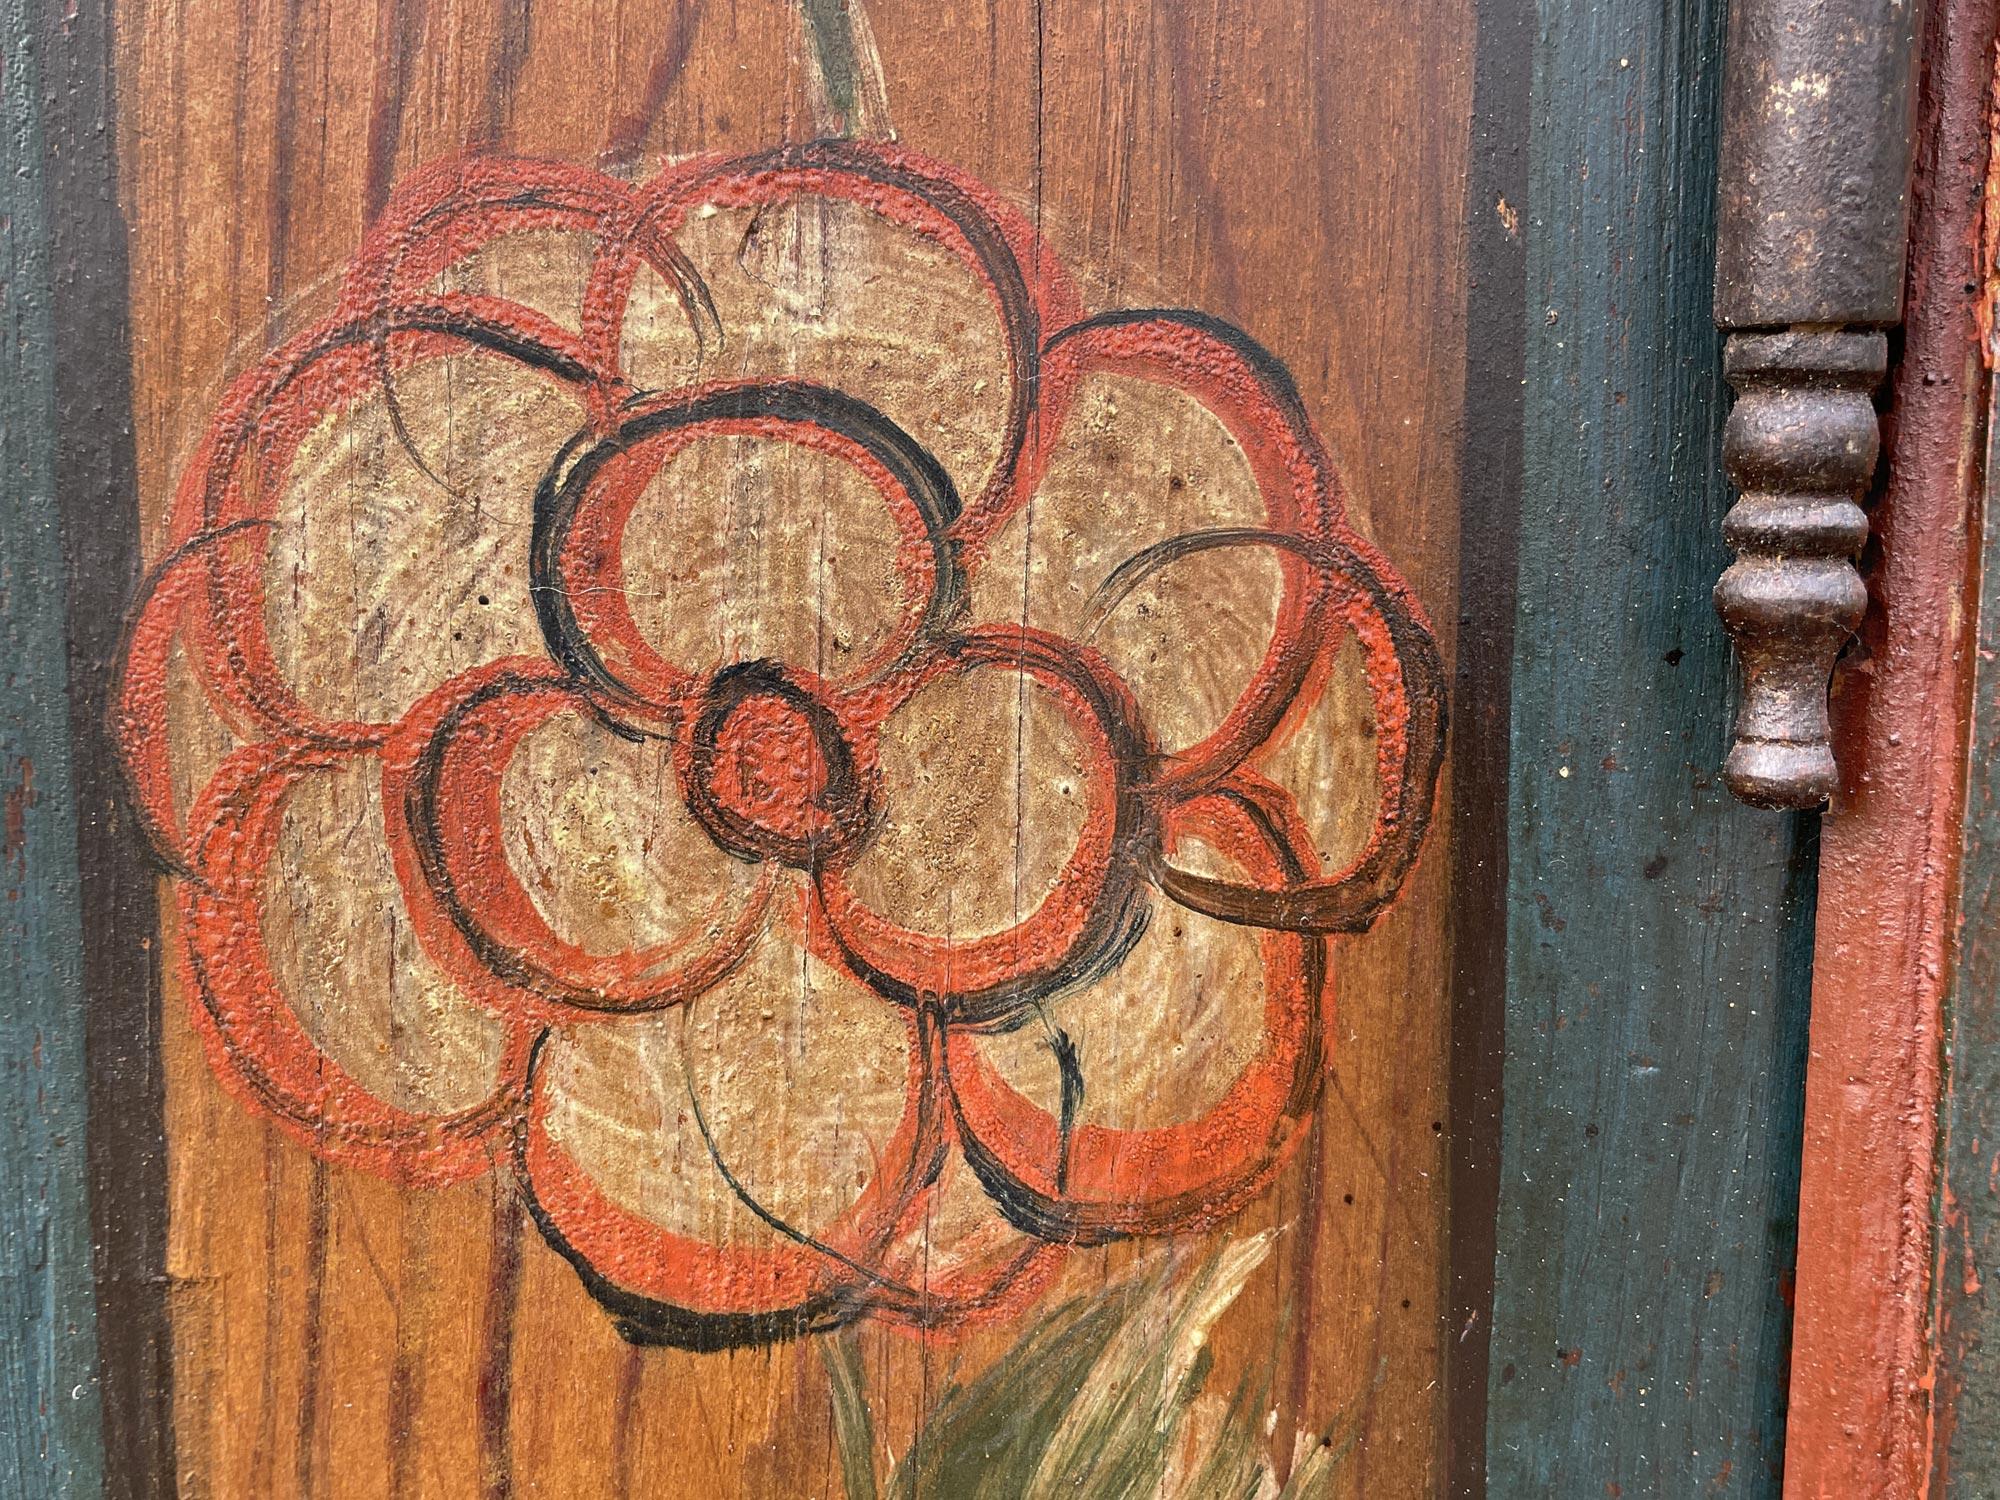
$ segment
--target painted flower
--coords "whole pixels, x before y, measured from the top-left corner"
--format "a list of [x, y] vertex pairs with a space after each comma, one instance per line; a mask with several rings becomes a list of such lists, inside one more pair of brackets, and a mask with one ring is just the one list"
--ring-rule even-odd
[[[166, 551], [135, 605], [117, 701], [134, 805], [175, 882], [181, 980], [215, 1072], [236, 1095], [324, 1157], [422, 1186], [508, 1169], [540, 1230], [633, 1339], [715, 1349], [873, 1318], [946, 1330], [1009, 1315], [1049, 1282], [1072, 1247], [1218, 1226], [1266, 1188], [1318, 1103], [1332, 1006], [1328, 936], [1364, 930], [1394, 897], [1418, 852], [1440, 759], [1443, 686], [1437, 651], [1408, 588], [1345, 519], [1339, 476], [1285, 369], [1241, 331], [1194, 312], [1093, 314], [1025, 217], [965, 175], [894, 146], [842, 141], [679, 163], [637, 187], [570, 165], [477, 156], [417, 175], [367, 234], [328, 313], [231, 385], [183, 471]], [[1338, 699], [1372, 727], [1371, 786], [1333, 863], [1282, 776], [1305, 756], [1332, 783], [1317, 716]]]

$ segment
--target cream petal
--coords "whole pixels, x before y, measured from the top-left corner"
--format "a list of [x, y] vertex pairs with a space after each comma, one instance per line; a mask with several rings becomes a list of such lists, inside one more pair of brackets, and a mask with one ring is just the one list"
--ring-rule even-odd
[[[499, 358], [465, 355], [424, 360], [394, 377], [394, 407], [379, 388], [324, 416], [299, 446], [276, 504], [264, 572], [266, 626], [280, 671], [307, 706], [329, 717], [386, 721], [457, 672], [501, 656], [543, 649], [527, 583], [533, 494], [555, 453], [584, 420], [579, 400], [541, 375]], [[394, 410], [400, 410], [411, 442], [406, 445], [395, 429]]]
[[[1157, 1128], [1200, 1117], [1214, 1107], [1261, 1047], [1267, 1001], [1259, 931], [1215, 920], [1160, 900], [1140, 942], [1111, 974], [1085, 989], [1063, 996], [1049, 1007], [1050, 1020], [1075, 1042], [1085, 1086], [1078, 1123], [1124, 1130]], [[1012, 1088], [1051, 1114], [1060, 1109], [1060, 1073], [1043, 1026], [1032, 1025], [980, 1042], [984, 1057]], [[1226, 878], [1240, 879], [1242, 873], [1195, 838], [1182, 838], [1174, 853], [1177, 865]]]
[[[684, 1008], [613, 1025], [574, 1028], [553, 1040], [545, 1082], [549, 1136], [616, 1205], [673, 1233], [711, 1244], [752, 1246], [782, 1242], [729, 1185], [718, 1160], [759, 1205], [805, 1235], [820, 1234], [836, 1221], [874, 1177], [903, 1117], [910, 1069], [909, 1032], [904, 1016], [775, 930], [739, 973]], [[714, 1141], [713, 1154], [702, 1133], [703, 1121]]]
[[634, 744], [582, 712], [565, 712], [526, 733], [501, 778], [501, 826], [508, 862], [537, 911], [558, 937], [594, 955], [608, 955], [699, 938], [719, 913], [732, 915], [748, 897], [756, 872], [721, 851], [687, 812], [672, 768], [670, 747], [655, 739]]
[[1305, 828], [1311, 832], [1320, 868], [1328, 873], [1345, 869], [1360, 855], [1371, 832], [1380, 801], [1374, 706], [1364, 674], [1364, 654], [1350, 635], [1342, 641], [1324, 692], [1285, 738], [1272, 744], [1252, 762], [1257, 770], [1293, 797]]
[[1002, 333], [990, 296], [953, 252], [854, 205], [805, 196], [768, 209], [696, 209], [677, 238], [713, 296], [723, 340], [698, 346], [676, 289], [649, 268], [637, 277], [625, 322], [622, 358], [627, 377], [643, 388], [663, 389], [720, 379], [793, 378], [833, 387], [874, 406], [924, 446], [949, 471], [963, 498], [977, 494], [998, 458], [1008, 396]]
[[[1268, 525], [1264, 501], [1236, 443], [1221, 423], [1190, 396], [1169, 387], [1131, 377], [1097, 374], [1087, 377], [1037, 493], [1001, 531], [974, 576], [971, 616], [976, 620], [1015, 622], [1077, 639], [1088, 621], [1093, 593], [1119, 563], [1157, 542], [1202, 529]], [[1089, 640], [1129, 683], [1148, 726], [1165, 750], [1180, 749], [1204, 739], [1220, 723], [1266, 654], [1276, 620], [1283, 573], [1274, 554], [1239, 548], [1199, 553], [1160, 570], [1117, 607]]]
[[594, 235], [572, 230], [538, 229], [513, 231], [495, 236], [473, 253], [461, 258], [434, 279], [432, 291], [503, 297], [534, 309], [571, 331], [580, 329], [582, 301], [598, 242]]
[[1046, 686], [1027, 675], [998, 669], [947, 675], [928, 685], [885, 721], [881, 744], [885, 816], [879, 833], [848, 876], [861, 902], [899, 925], [927, 935], [971, 939], [1012, 928], [1033, 913], [1054, 888], [1083, 831], [1093, 793], [1091, 755], [1095, 748]]
[[277, 845], [266, 874], [263, 938], [276, 988], [318, 1046], [370, 1093], [402, 1110], [441, 1115], [475, 1105], [493, 1093], [504, 1041], [502, 1022], [464, 996], [426, 957], [412, 932], [386, 846], [377, 762], [359, 756], [336, 769], [313, 773], [292, 789], [284, 806]]
[[867, 661], [889, 639], [912, 602], [897, 570], [906, 538], [881, 494], [852, 463], [777, 438], [696, 438], [662, 464], [635, 506], [622, 549], [622, 587], [635, 624], [647, 642], [669, 661], [700, 674], [740, 660], [777, 659], [836, 679]]

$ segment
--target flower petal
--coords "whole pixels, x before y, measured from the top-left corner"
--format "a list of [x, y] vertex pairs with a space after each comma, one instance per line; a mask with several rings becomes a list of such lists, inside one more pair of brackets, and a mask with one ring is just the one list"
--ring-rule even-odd
[[[417, 706], [392, 733], [384, 753], [384, 797], [398, 812], [389, 829], [398, 877], [425, 950], [461, 984], [496, 1009], [542, 1023], [657, 1009], [685, 1002], [735, 971], [763, 934], [775, 873], [752, 874], [695, 837], [655, 742], [624, 740], [604, 729], [590, 696], [553, 667], [535, 658], [509, 658], [452, 680]], [[672, 875], [662, 883], [666, 896], [628, 909], [603, 882], [609, 877], [628, 890], [644, 879], [644, 834], [650, 825], [674, 834]], [[666, 776], [667, 784], [637, 807], [616, 797], [615, 784]], [[642, 842], [637, 868], [629, 841], [614, 836], [611, 824], [625, 816]], [[595, 891], [570, 884], [594, 869], [599, 879]], [[608, 771], [601, 796], [585, 790]], [[525, 742], [533, 742], [525, 766], [515, 769]], [[550, 840], [563, 845], [561, 876]], [[592, 841], [603, 851], [592, 866]]]
[[[402, 181], [349, 266], [341, 294], [344, 312], [365, 317], [413, 293], [444, 290], [481, 291], [514, 299], [573, 330], [581, 327], [583, 295], [602, 235], [628, 223], [636, 189], [596, 170], [570, 163], [480, 153], [438, 162]], [[698, 275], [669, 239], [644, 234], [628, 242], [645, 262], [676, 285], [685, 324], [698, 329], [714, 320]]]
[[[1261, 500], [1261, 530], [1303, 544], [1345, 534], [1341, 478], [1283, 366], [1243, 331], [1199, 313], [1141, 310], [1098, 315], [1059, 332], [1050, 340], [1049, 369], [1058, 380], [1110, 375], [1151, 383], [1199, 403], [1226, 431]], [[1201, 631], [1217, 630], [1217, 661], [1235, 664], [1263, 617], [1260, 603], [1278, 583], [1276, 609], [1258, 661], [1213, 729], [1189, 745], [1180, 740], [1214, 718], [1217, 705], [1196, 694], [1193, 708], [1146, 701], [1176, 732], [1155, 731], [1179, 746], [1153, 779], [1169, 791], [1195, 791], [1213, 785], [1269, 740], [1318, 693], [1330, 660], [1335, 585], [1295, 552], [1279, 549], [1261, 561], [1242, 551], [1228, 559], [1253, 571], [1203, 578], [1204, 561], [1182, 584], [1180, 595], [1211, 594], [1190, 622], [1197, 630], [1176, 642], [1149, 641], [1141, 627], [1133, 644], [1147, 657], [1165, 651], [1199, 689], [1214, 676], [1232, 680], [1236, 673], [1192, 664], [1212, 649]], [[1100, 591], [1078, 632], [1089, 639], [1136, 583], [1163, 592], [1164, 570], [1206, 550], [1188, 541], [1217, 533], [1199, 508], [1244, 511], [1246, 497], [1235, 480], [1204, 483], [1181, 530], [1152, 541], [1150, 521], [1126, 528], [1130, 516], [1161, 508], [1159, 475], [1133, 475], [1142, 493], [1102, 507], [1117, 538], [1130, 529], [1139, 545], [1091, 586]], [[1207, 436], [1202, 452], [1215, 453], [1213, 430], [1193, 421], [1183, 406], [1154, 399], [1135, 401], [1135, 409], [1172, 431], [1192, 425]], [[1173, 471], [1163, 477], [1167, 512], [1191, 509], [1186, 488], [1176, 493]], [[1227, 470], [1226, 459], [1178, 455], [1203, 476]], [[1150, 437], [1122, 439], [1137, 452], [1151, 449]], [[1275, 561], [1277, 577], [1255, 573]], [[1125, 570], [1146, 563], [1135, 579]]]
[[[947, 531], [960, 505], [949, 475], [869, 404], [828, 388], [797, 381], [706, 385], [628, 403], [611, 432], [567, 448], [537, 497], [530, 576], [548, 650], [578, 678], [629, 704], [658, 706], [686, 693], [742, 638], [765, 639], [757, 622], [769, 604], [788, 605], [793, 629], [772, 630], [771, 642], [816, 662], [846, 666], [849, 679], [882, 674], [955, 616], [963, 593]], [[804, 553], [814, 528], [780, 528], [760, 542], [745, 535], [782, 499], [807, 516], [844, 497], [867, 515], [886, 515], [895, 544], [878, 552], [876, 615], [884, 626], [864, 656], [823, 638], [828, 557]], [[853, 488], [814, 494], [783, 486], [738, 508], [699, 485], [717, 455], [741, 454], [730, 442], [745, 438], [778, 455], [783, 467], [799, 449], [833, 470], [849, 470]], [[633, 515], [658, 489], [668, 464], [692, 445], [711, 450], [692, 475], [687, 500], [710, 509], [691, 556], [680, 556], [678, 532], [667, 532], [668, 552], [626, 556]], [[709, 591], [732, 581], [727, 569], [703, 585], [699, 537], [719, 515], [728, 532], [725, 548], [753, 575], [771, 573], [739, 598]], [[708, 604], [707, 621], [656, 644], [639, 625], [639, 618], [701, 619]], [[785, 598], [786, 579], [815, 584], [803, 597]], [[693, 644], [701, 653], [690, 663], [662, 652]], [[871, 578], [865, 551], [859, 572], [864, 585]]]
[[[1008, 1218], [1044, 1238], [1091, 1245], [1133, 1234], [1166, 1234], [1207, 1229], [1225, 1220], [1263, 1190], [1295, 1144], [1319, 1097], [1330, 996], [1324, 940], [1291, 934], [1259, 934], [1263, 1004], [1257, 1046], [1219, 1095], [1196, 1113], [1201, 1097], [1173, 1099], [1171, 1122], [1121, 1127], [1074, 1116], [1092, 1098], [1090, 1056], [1077, 1056], [1052, 1111], [1015, 1087], [988, 1055], [989, 1039], [955, 1031], [947, 1047], [947, 1068], [956, 1121], [967, 1158]], [[1310, 873], [1303, 830], [1265, 790], [1245, 784], [1183, 802], [1168, 817], [1169, 842], [1197, 838], [1230, 860], [1258, 887], [1280, 888]], [[1170, 981], [1186, 998], [1197, 976], [1183, 971]], [[1127, 1052], [1123, 1038], [1103, 1066], [1117, 1067]]]
[[977, 495], [1002, 458], [1009, 389], [1006, 340], [985, 284], [952, 250], [853, 203], [814, 194], [788, 200], [691, 215], [676, 238], [712, 296], [721, 337], [707, 338], [686, 319], [674, 282], [648, 269], [637, 278], [626, 317], [620, 356], [625, 375], [640, 388], [669, 389], [721, 380], [804, 379], [866, 399], [937, 458], [967, 494]]
[[228, 701], [204, 690], [183, 629], [210, 576], [210, 554], [233, 545], [248, 552], [258, 543], [262, 523], [248, 522], [201, 533], [160, 560], [142, 582], [125, 629], [110, 695], [113, 727], [126, 793], [143, 836], [169, 871], [185, 877], [193, 875], [188, 837], [179, 809], [192, 803], [228, 753], [245, 738], [256, 738], [255, 725], [245, 735], [220, 711]]
[[1024, 1233], [1001, 1215], [960, 1151], [952, 1150], [932, 1188], [909, 1212], [904, 1230], [882, 1255], [882, 1266], [904, 1292], [880, 1291], [871, 1312], [878, 1320], [902, 1330], [947, 1339], [959, 1338], [1018, 1316], [1054, 1284], [1068, 1261], [1069, 1246]]
[[929, 1022], [899, 1013], [776, 933], [753, 964], [689, 1007], [614, 1028], [583, 1028], [552, 1034], [540, 1065], [520, 1161], [542, 1231], [636, 1340], [714, 1349], [837, 1326], [899, 1291], [879, 1265], [883, 1250], [918, 1202], [940, 1162], [943, 1116], [936, 1086], [935, 1033]]
[[[1398, 894], [1422, 847], [1444, 753], [1445, 684], [1439, 650], [1408, 587], [1373, 547], [1349, 534], [1309, 543], [1274, 532], [1212, 533], [1200, 542], [1206, 546], [1274, 546], [1306, 557], [1330, 590], [1328, 606], [1355, 635], [1374, 719], [1375, 773], [1374, 819], [1365, 843], [1349, 862], [1330, 876], [1292, 882], [1280, 891], [1193, 874], [1163, 862], [1155, 872], [1162, 889], [1183, 905], [1225, 920], [1295, 931], [1326, 933], [1366, 930]], [[1286, 756], [1285, 734], [1266, 738], [1256, 758], [1268, 763]], [[1247, 777], [1269, 787], [1267, 780], [1241, 771], [1231, 778], [1241, 784]], [[1325, 802], [1327, 788], [1315, 787], [1314, 803]], [[1293, 731], [1303, 713], [1296, 709], [1287, 721]]]
[[1236, 440], [1194, 394], [1130, 375], [1095, 372], [1085, 378], [1037, 492], [998, 534], [974, 576], [968, 617], [980, 621], [1009, 621], [1088, 641], [1130, 685], [1149, 729], [1165, 749], [1182, 752], [1215, 734], [1263, 665], [1276, 629], [1286, 580], [1276, 553], [1212, 553], [1189, 558], [1150, 576], [1117, 611], [1096, 615], [1097, 590], [1123, 561], [1148, 547], [1219, 527], [1266, 525], [1266, 502]]
[[432, 969], [415, 946], [388, 867], [371, 755], [254, 744], [227, 759], [194, 808], [196, 877], [180, 885], [183, 974], [197, 1025], [219, 1076], [319, 1154], [404, 1181], [439, 1184], [479, 1174], [489, 1166], [488, 1148], [508, 1124], [526, 1077], [529, 1034], [481, 1010]]
[[[419, 474], [428, 470], [395, 405], [383, 400], [372, 440], [360, 444], [359, 467], [343, 476], [336, 443], [331, 497], [295, 493], [292, 474], [303, 444], [327, 423], [414, 369], [454, 354], [512, 363], [575, 391], [595, 381], [576, 340], [525, 307], [489, 299], [447, 296], [399, 303], [370, 318], [328, 320], [274, 352], [233, 385], [177, 491], [171, 535], [179, 548], [230, 532], [232, 544], [204, 552], [207, 589], [183, 600], [180, 623], [210, 692], [236, 717], [269, 732], [358, 745], [377, 743], [394, 711], [422, 691], [425, 680], [385, 661], [386, 680], [360, 696], [360, 717], [346, 716], [344, 677], [313, 658], [281, 662], [270, 623], [304, 587], [309, 553], [317, 544], [348, 558], [350, 573], [334, 568], [334, 618], [339, 621], [338, 587], [361, 588], [377, 612], [377, 630], [407, 621], [396, 643], [420, 650], [429, 644], [412, 612], [410, 549], [450, 579], [454, 545], [489, 533], [474, 500], [439, 507], [435, 494], [454, 492], [430, 473], [431, 505], [377, 506], [362, 480], [396, 471], [385, 431]], [[233, 529], [254, 524], [264, 544], [302, 515], [317, 527], [330, 508], [346, 518], [347, 530], [309, 530], [290, 548], [293, 567], [269, 578], [266, 545], [248, 555]], [[352, 671], [355, 600], [349, 593], [344, 635], [332, 625], [305, 639], [321, 645], [331, 633], [340, 644], [332, 659]], [[386, 538], [365, 536], [377, 508], [415, 529], [390, 535], [387, 556], [370, 556]], [[478, 610], [525, 603], [520, 586], [511, 600], [488, 589], [482, 606], [477, 583], [454, 580]], [[318, 710], [305, 700], [321, 686], [332, 694], [331, 712]]]
[[[808, 241], [820, 237], [818, 215], [768, 213], [814, 199], [849, 204], [942, 248], [967, 269], [998, 316], [1002, 350], [997, 373], [1005, 382], [1005, 404], [996, 456], [983, 478], [958, 473], [968, 504], [957, 538], [972, 550], [1034, 485], [1042, 457], [1041, 430], [1059, 427], [1069, 386], [1044, 376], [1041, 345], [1050, 331], [1075, 319], [1081, 306], [1057, 258], [1045, 252], [1029, 219], [980, 183], [955, 169], [889, 143], [854, 140], [820, 140], [740, 157], [703, 157], [674, 164], [645, 186], [629, 225], [630, 243], [599, 256], [585, 304], [584, 336], [607, 366], [618, 362], [646, 235], [679, 237], [706, 213], [746, 208], [764, 211], [767, 247], [775, 216], [777, 262], [798, 261]], [[954, 425], [970, 432], [979, 424], [960, 417], [945, 421], [921, 404], [905, 405], [901, 397], [879, 392], [883, 404], [942, 442]], [[813, 313], [822, 296], [809, 279], [805, 304], [778, 305], [788, 324]], [[926, 287], [918, 305], [935, 305], [936, 290]], [[768, 253], [760, 246], [749, 257], [753, 269]], [[890, 313], [897, 320], [911, 316], [906, 306]], [[872, 378], [855, 392], [869, 397]], [[845, 216], [823, 223], [856, 223]]]
[[[948, 746], [949, 760], [927, 766], [923, 738], [901, 766], [904, 797], [916, 804], [929, 792], [932, 814], [899, 824], [892, 790], [880, 864], [872, 850], [848, 870], [821, 870], [815, 892], [818, 916], [838, 958], [879, 992], [907, 1007], [939, 1002], [950, 1024], [1000, 1030], [1023, 1022], [1040, 1002], [1102, 974], [1124, 954], [1147, 920], [1140, 863], [1151, 830], [1136, 780], [1153, 756], [1122, 684], [1093, 653], [1035, 632], [995, 627], [945, 641], [902, 685], [906, 697], [882, 724], [882, 759], [895, 764], [904, 719], [917, 715], [925, 686], [993, 667], [1015, 693], [981, 724], [979, 742], [958, 743], [950, 721], [916, 719], [915, 733]], [[1050, 802], [1065, 809], [1054, 821], [1078, 828], [1069, 850], [1044, 842], [1031, 818]], [[870, 891], [910, 903], [897, 917], [865, 899]], [[1024, 749], [1041, 759], [1039, 768], [1022, 763]], [[1038, 769], [1048, 776], [1030, 783], [1025, 773]]]
[[424, 360], [398, 372], [392, 388], [378, 385], [324, 414], [299, 445], [269, 510], [273, 522], [263, 566], [265, 612], [275, 666], [310, 711], [327, 719], [387, 722], [456, 673], [500, 657], [538, 650], [539, 628], [528, 590], [528, 546], [536, 484], [549, 460], [585, 418], [579, 396], [511, 361], [463, 354]]

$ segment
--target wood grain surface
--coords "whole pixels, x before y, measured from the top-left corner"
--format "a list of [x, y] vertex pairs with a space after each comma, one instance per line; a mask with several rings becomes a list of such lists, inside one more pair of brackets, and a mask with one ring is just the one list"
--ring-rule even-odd
[[[1358, 524], [1409, 576], [1449, 649], [1457, 586], [1465, 196], [1472, 16], [1441, 6], [878, 5], [866, 16], [882, 74], [877, 95], [862, 56], [828, 61], [794, 7], [774, 1], [382, 0], [371, 6], [161, 0], [118, 12], [119, 162], [131, 243], [134, 404], [147, 550], [160, 551], [168, 494], [226, 380], [330, 304], [333, 281], [400, 177], [444, 154], [503, 149], [634, 173], [697, 150], [744, 150], [890, 122], [901, 142], [979, 177], [1027, 212], [1099, 306], [1193, 306], [1242, 325], [1286, 362], [1342, 464]], [[809, 1341], [706, 1356], [625, 1345], [498, 1178], [432, 1191], [404, 1189], [313, 1157], [223, 1095], [172, 992], [165, 1003], [174, 1424], [181, 1492], [194, 1495], [833, 1494], [842, 1485], [825, 1372]], [[1282, 1429], [1355, 1431], [1335, 1492], [1423, 1496], [1440, 1485], [1446, 1350], [1446, 1096], [1451, 848], [1436, 834], [1401, 904], [1368, 937], [1340, 945], [1338, 1026], [1327, 1096], [1306, 1152], [1239, 1228], [1285, 1225], [1277, 1249], [1217, 1329], [1218, 1388], [1270, 1369]], [[950, 1373], [975, 1369], [1009, 1342], [1004, 1329], [955, 1345], [870, 1330], [860, 1337], [877, 1437], [900, 1453]], [[1130, 1257], [1096, 1252], [1074, 1257], [1068, 1284], [1094, 1286]]]

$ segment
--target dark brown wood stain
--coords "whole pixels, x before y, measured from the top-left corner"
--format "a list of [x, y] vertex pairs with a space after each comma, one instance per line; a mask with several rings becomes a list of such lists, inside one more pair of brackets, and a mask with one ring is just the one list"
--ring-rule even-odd
[[513, 1387], [516, 1346], [517, 1309], [520, 1297], [523, 1217], [512, 1193], [503, 1190], [493, 1193], [492, 1250], [483, 1328], [483, 1357], [477, 1391], [482, 1483], [484, 1500], [506, 1500], [514, 1493], [514, 1446], [512, 1426]]
[[1449, 829], [1453, 847], [1451, 1043], [1448, 1124], [1451, 1182], [1447, 1364], [1446, 1479], [1451, 1495], [1479, 1500], [1485, 1495], [1486, 1432], [1506, 1003], [1508, 828], [1496, 811], [1507, 803], [1522, 442], [1526, 254], [1518, 215], [1528, 200], [1527, 117], [1535, 12], [1532, 0], [1484, 0], [1480, 8], [1467, 197], [1469, 297], [1457, 604], [1460, 619], [1449, 752], [1454, 792]]

